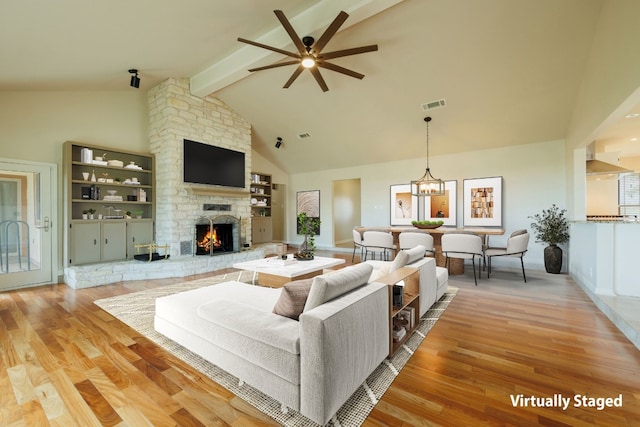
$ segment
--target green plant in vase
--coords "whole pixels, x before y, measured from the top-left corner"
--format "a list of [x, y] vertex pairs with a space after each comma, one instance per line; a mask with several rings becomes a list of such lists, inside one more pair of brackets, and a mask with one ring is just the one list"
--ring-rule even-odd
[[566, 209], [560, 209], [554, 204], [547, 210], [543, 210], [541, 214], [528, 217], [536, 221], [530, 224], [537, 240], [549, 244], [544, 250], [544, 258], [545, 268], [547, 272], [556, 274], [560, 273], [562, 265], [562, 249], [556, 245], [569, 241], [569, 224], [567, 218], [565, 217]]
[[295, 257], [302, 260], [309, 260], [314, 258], [315, 244], [315, 239], [316, 231], [319, 231], [321, 220], [318, 218], [309, 217], [306, 212], [302, 212], [297, 216], [298, 228], [298, 233], [304, 235], [304, 242], [301, 244], [299, 252], [295, 254]]

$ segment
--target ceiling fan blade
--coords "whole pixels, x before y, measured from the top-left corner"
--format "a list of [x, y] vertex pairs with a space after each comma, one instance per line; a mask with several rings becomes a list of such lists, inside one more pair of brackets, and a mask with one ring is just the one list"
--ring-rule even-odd
[[236, 39], [241, 42], [256, 46], [262, 48], [276, 52], [284, 55], [289, 56], [296, 58], [300, 58], [301, 56], [300, 54], [296, 53], [289, 52], [275, 47], [270, 46], [260, 43], [241, 38]]
[[325, 92], [329, 90], [318, 68], [316, 67], [312, 67], [314, 68], [310, 68], [310, 71], [314, 77], [321, 88], [323, 92]]
[[281, 62], [265, 66], [253, 68], [248, 70], [250, 72], [259, 71], [274, 68], [291, 65], [295, 64], [299, 64], [301, 62], [298, 60], [295, 60], [291, 61]]
[[307, 54], [306, 49], [300, 38], [284, 14], [281, 10], [274, 10], [275, 14], [295, 45], [298, 50], [300, 54]]
[[318, 59], [324, 60], [353, 55], [369, 52], [375, 51], [379, 50], [377, 45], [369, 45], [360, 47], [341, 50], [329, 52], [318, 55]]
[[317, 55], [321, 51], [328, 42], [335, 34], [349, 16], [345, 11], [341, 11], [338, 15], [321, 36], [315, 43], [313, 46], [313, 49]]
[[301, 65], [299, 65], [299, 66], [294, 72], [289, 79], [285, 84], [283, 87], [284, 88], [289, 88], [291, 85], [297, 78], [302, 72], [304, 69], [305, 68]]
[[361, 79], [365, 77], [364, 75], [348, 69], [337, 65], [326, 62], [317, 62], [317, 67], [321, 67], [347, 75], [358, 79]]

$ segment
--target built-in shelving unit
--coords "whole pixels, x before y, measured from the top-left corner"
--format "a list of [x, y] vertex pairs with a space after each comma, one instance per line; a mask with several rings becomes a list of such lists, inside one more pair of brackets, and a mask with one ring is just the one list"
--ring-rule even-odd
[[154, 155], [132, 152], [68, 141], [64, 145], [65, 208], [66, 231], [65, 242], [66, 264], [73, 265], [133, 258], [135, 243], [150, 243], [154, 239], [155, 194]]
[[272, 179], [271, 175], [255, 172], [251, 172], [250, 194], [252, 225], [252, 244], [272, 242], [272, 221], [271, 216], [272, 198], [271, 200]]

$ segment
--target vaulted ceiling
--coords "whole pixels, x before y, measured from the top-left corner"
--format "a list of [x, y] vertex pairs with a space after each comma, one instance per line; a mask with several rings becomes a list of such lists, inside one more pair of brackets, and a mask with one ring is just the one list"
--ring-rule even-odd
[[[430, 155], [564, 139], [598, 23], [602, 0], [215, 0], [149, 0], [93, 2], [82, 0], [27, 0], [0, 3], [0, 90], [86, 90], [109, 91], [130, 90], [128, 68], [140, 70], [141, 92], [172, 76], [190, 78], [194, 95], [215, 95], [252, 123], [254, 149], [287, 172], [328, 169], [425, 156], [426, 148], [424, 116], [430, 115]], [[287, 57], [237, 42], [238, 36], [289, 50], [295, 50], [272, 10], [282, 9], [300, 36], [311, 35], [317, 39], [341, 9], [351, 15], [324, 51], [378, 44], [379, 51], [332, 60], [337, 64], [366, 75], [362, 80], [322, 69], [329, 91], [323, 93], [309, 72], [303, 72], [288, 90], [282, 88], [296, 66], [291, 65], [249, 74], [248, 68], [271, 64]], [[447, 106], [425, 112], [422, 104], [443, 99]], [[277, 136], [284, 140], [280, 149], [274, 147]]]

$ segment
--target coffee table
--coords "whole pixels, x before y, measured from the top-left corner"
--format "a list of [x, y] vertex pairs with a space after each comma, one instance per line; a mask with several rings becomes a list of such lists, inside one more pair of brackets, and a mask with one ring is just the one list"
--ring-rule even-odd
[[272, 257], [256, 260], [241, 262], [233, 264], [234, 269], [235, 268], [259, 273], [259, 285], [270, 287], [281, 287], [285, 284], [293, 280], [297, 280], [309, 278], [322, 274], [323, 269], [334, 267], [345, 263], [345, 259], [322, 257], [317, 256], [312, 260], [301, 261], [293, 258], [290, 254], [286, 261], [278, 257]]

